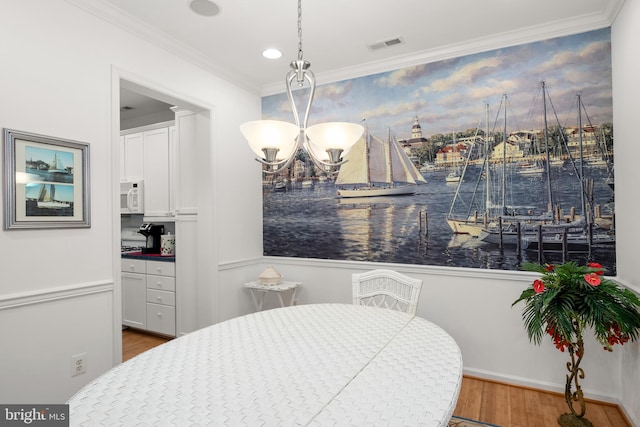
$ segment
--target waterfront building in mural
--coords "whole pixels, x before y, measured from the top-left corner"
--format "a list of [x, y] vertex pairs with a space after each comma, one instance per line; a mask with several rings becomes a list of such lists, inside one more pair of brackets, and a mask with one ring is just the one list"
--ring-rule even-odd
[[[315, 185], [301, 185], [301, 171], [266, 178], [264, 189], [264, 255], [481, 268], [517, 269], [523, 261], [559, 262], [569, 259], [581, 262], [596, 260], [615, 273], [615, 215], [613, 169], [613, 126], [612, 122], [610, 36], [609, 28], [431, 63], [319, 86], [308, 124], [333, 120], [359, 122], [365, 119], [369, 133], [380, 135], [392, 134], [427, 184], [416, 186], [413, 194], [399, 196], [338, 198], [335, 180], [313, 169], [303, 175]], [[499, 186], [509, 198], [509, 206], [521, 206], [518, 215], [535, 212], [547, 215], [550, 223], [578, 221], [579, 228], [564, 226], [543, 235], [522, 234], [515, 240], [490, 238], [453, 231], [446, 222], [454, 206], [459, 217], [477, 221], [486, 232], [493, 228], [484, 223], [480, 199], [486, 204], [486, 180], [499, 176], [491, 168], [503, 167], [506, 172]], [[263, 118], [291, 121], [285, 94], [263, 97]], [[538, 110], [542, 81], [552, 101], [545, 123]], [[445, 182], [455, 166], [465, 173], [457, 183]], [[502, 100], [507, 92], [509, 101], [508, 122], [503, 121]], [[504, 224], [520, 223], [505, 216], [516, 212], [504, 209]], [[542, 245], [535, 239], [542, 236]]]

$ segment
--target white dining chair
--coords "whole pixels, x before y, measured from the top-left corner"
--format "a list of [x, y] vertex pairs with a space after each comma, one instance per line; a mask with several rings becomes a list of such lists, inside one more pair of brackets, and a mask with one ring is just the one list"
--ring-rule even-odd
[[419, 297], [423, 281], [420, 279], [415, 279], [392, 270], [384, 269], [377, 269], [363, 273], [352, 275], [353, 299], [353, 304], [381, 307], [405, 312], [412, 315], [416, 314]]

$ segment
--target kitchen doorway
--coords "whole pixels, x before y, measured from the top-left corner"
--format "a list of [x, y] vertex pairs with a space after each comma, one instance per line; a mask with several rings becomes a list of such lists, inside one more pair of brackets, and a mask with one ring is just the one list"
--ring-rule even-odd
[[[172, 162], [170, 180], [175, 197], [171, 214], [167, 217], [148, 217], [144, 214], [137, 216], [129, 215], [123, 219], [118, 211], [113, 220], [114, 242], [123, 241], [123, 231], [127, 231], [128, 236], [134, 235], [136, 227], [143, 222], [162, 222], [176, 237], [175, 263], [176, 269], [176, 290], [175, 301], [176, 337], [198, 328], [204, 319], [212, 319], [211, 276], [210, 267], [198, 264], [195, 254], [205, 253], [209, 260], [214, 257], [214, 249], [210, 248], [197, 237], [202, 234], [201, 223], [211, 234], [215, 231], [208, 225], [214, 223], [210, 207], [213, 203], [213, 195], [198, 191], [198, 187], [210, 188], [213, 184], [200, 174], [196, 177], [193, 164], [201, 164], [201, 170], [213, 170], [211, 162], [211, 108], [205, 108], [186, 100], [182, 96], [169, 94], [146, 83], [136, 82], [124, 76], [114, 76], [112, 96], [117, 102], [118, 111], [113, 111], [114, 134], [113, 167], [114, 184], [119, 190], [121, 177], [123, 145], [119, 135], [136, 130], [173, 125], [175, 146], [171, 148]], [[114, 362], [119, 363], [122, 358], [122, 323], [123, 319], [122, 298], [123, 294], [120, 259], [114, 261]], [[203, 205], [207, 209], [197, 209]]]

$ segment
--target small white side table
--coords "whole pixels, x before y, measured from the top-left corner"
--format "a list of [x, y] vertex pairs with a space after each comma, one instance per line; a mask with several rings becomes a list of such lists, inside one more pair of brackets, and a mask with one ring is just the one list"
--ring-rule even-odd
[[[261, 311], [262, 309], [266, 294], [272, 292], [276, 294], [282, 307], [293, 305], [295, 298], [297, 287], [302, 283], [298, 282], [284, 281], [278, 284], [270, 285], [265, 285], [258, 281], [253, 281], [245, 283], [245, 287], [249, 289], [256, 309], [257, 311]], [[285, 292], [291, 290], [291, 296], [286, 305], [282, 295]]]

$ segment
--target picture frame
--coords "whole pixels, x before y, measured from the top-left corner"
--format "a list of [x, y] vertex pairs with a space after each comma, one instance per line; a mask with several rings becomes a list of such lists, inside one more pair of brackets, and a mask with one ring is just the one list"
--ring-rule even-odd
[[74, 228], [90, 228], [89, 155], [89, 144], [5, 128], [4, 133], [4, 230], [25, 229]]

